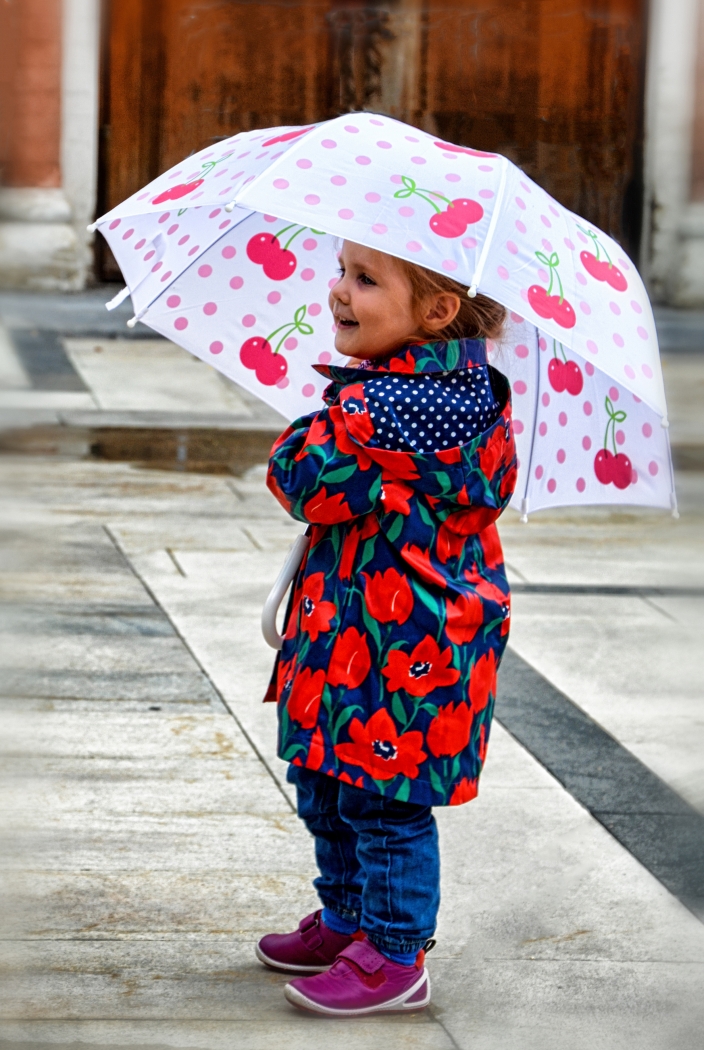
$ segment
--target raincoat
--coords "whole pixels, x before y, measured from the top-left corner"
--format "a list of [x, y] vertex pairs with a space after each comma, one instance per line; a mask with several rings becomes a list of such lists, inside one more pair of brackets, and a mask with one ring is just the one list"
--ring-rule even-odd
[[388, 382], [374, 384], [376, 399], [394, 413], [399, 378], [430, 377], [456, 394], [463, 371], [487, 363], [484, 340], [464, 340], [406, 346], [384, 363], [365, 368], [315, 366], [330, 379], [323, 410], [296, 420], [273, 445], [267, 485], [293, 518], [309, 523], [310, 545], [293, 585], [287, 612], [283, 643], [266, 698], [278, 700], [280, 757], [375, 792], [422, 805], [455, 805], [473, 799], [486, 753], [496, 691], [496, 673], [509, 633], [510, 600], [500, 541], [494, 523], [510, 499], [517, 478], [509, 386], [502, 374], [490, 368], [491, 384], [501, 415], [475, 439], [449, 447], [439, 431], [436, 452], [393, 451], [381, 447], [365, 396], [365, 382], [385, 376]]

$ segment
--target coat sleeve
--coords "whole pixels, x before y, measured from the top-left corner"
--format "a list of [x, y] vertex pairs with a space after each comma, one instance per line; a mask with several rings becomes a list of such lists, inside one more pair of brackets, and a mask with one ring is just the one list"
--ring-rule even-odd
[[363, 397], [359, 401], [348, 393], [348, 387], [344, 407], [337, 404], [296, 420], [279, 438], [272, 449], [267, 478], [268, 487], [288, 512], [297, 520], [314, 524], [332, 524], [341, 523], [372, 512], [382, 504], [382, 465], [373, 460], [363, 445], [373, 432], [366, 433], [371, 425]]

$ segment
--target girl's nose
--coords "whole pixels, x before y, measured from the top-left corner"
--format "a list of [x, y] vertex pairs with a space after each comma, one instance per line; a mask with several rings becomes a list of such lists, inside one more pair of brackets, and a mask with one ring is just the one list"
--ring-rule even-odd
[[343, 275], [332, 287], [330, 293], [331, 298], [337, 300], [346, 305], [348, 305], [350, 301], [349, 291], [347, 285], [346, 275]]

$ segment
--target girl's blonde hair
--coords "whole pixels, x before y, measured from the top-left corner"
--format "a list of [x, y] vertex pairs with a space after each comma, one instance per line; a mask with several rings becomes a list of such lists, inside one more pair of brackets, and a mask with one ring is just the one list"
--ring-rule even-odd
[[460, 301], [460, 309], [452, 322], [439, 332], [427, 332], [433, 339], [445, 341], [462, 338], [498, 340], [502, 335], [507, 315], [507, 311], [501, 304], [479, 293], [473, 298], [468, 298], [467, 287], [447, 276], [437, 273], [405, 260], [397, 259], [398, 263], [410, 281], [412, 292], [412, 302], [414, 309], [419, 310], [428, 298], [439, 293], [448, 293], [456, 295]]

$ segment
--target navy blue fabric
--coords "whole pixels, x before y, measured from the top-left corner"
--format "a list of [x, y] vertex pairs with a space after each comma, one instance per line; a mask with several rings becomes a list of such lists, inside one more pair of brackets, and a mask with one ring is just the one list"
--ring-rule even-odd
[[289, 765], [288, 780], [297, 787], [298, 814], [315, 838], [316, 859], [320, 874], [313, 883], [324, 907], [348, 922], [357, 924], [379, 950], [391, 957], [396, 953], [400, 962], [412, 961], [435, 930], [440, 898], [439, 846], [436, 824], [430, 807], [399, 801], [299, 766]]

